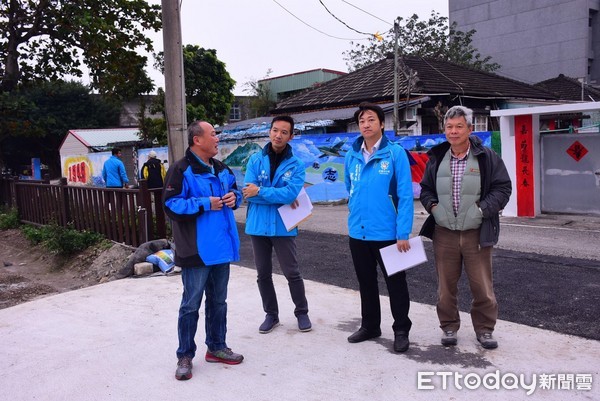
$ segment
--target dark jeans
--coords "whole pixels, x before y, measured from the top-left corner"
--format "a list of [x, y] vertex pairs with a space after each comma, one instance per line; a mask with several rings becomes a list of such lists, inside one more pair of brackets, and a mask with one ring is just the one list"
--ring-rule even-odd
[[278, 316], [279, 312], [277, 298], [272, 278], [272, 250], [274, 249], [276, 254], [282, 271], [287, 280], [292, 300], [295, 304], [295, 308], [294, 312], [295, 316], [303, 315], [308, 313], [308, 303], [305, 294], [304, 282], [297, 263], [295, 237], [283, 237], [251, 236], [255, 263], [257, 271], [257, 282], [263, 305], [263, 308], [267, 315]]
[[183, 294], [178, 316], [178, 328], [179, 346], [177, 350], [177, 358], [185, 356], [194, 357], [197, 347], [194, 339], [199, 318], [199, 310], [203, 294], [205, 292], [205, 326], [206, 338], [205, 342], [209, 350], [216, 351], [227, 347], [226, 343], [227, 289], [230, 271], [229, 263], [182, 269]]
[[366, 241], [349, 238], [349, 245], [359, 285], [361, 300], [362, 327], [370, 331], [380, 331], [381, 315], [378, 281], [377, 264], [381, 269], [388, 289], [391, 311], [394, 319], [393, 328], [395, 333], [402, 331], [409, 333], [412, 323], [408, 316], [410, 305], [409, 294], [406, 279], [406, 275], [404, 271], [388, 276], [384, 269], [379, 249], [396, 243], [396, 240], [384, 241]]

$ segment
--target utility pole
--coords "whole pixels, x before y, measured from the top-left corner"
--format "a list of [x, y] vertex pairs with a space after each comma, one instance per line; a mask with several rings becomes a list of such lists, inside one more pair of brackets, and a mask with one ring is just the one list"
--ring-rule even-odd
[[161, 0], [163, 33], [164, 55], [165, 97], [165, 108], [169, 154], [169, 162], [173, 163], [184, 156], [187, 145], [186, 130], [187, 130], [185, 88], [184, 79], [183, 59], [180, 11], [180, 0]]
[[398, 108], [399, 97], [398, 88], [398, 71], [399, 67], [398, 58], [398, 44], [399, 28], [398, 19], [396, 19], [394, 23], [394, 95], [393, 118], [393, 125], [394, 135], [397, 136], [398, 134], [398, 127], [399, 123]]

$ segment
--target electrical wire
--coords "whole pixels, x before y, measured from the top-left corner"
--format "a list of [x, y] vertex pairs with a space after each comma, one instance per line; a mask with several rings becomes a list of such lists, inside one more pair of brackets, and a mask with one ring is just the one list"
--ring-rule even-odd
[[379, 41], [383, 41], [383, 37], [377, 31], [375, 34], [371, 34], [359, 31], [356, 29], [350, 26], [345, 22], [332, 13], [323, 2], [322, 0], [319, 0], [320, 3], [331, 16], [344, 25], [348, 28], [360, 34], [367, 35], [371, 37], [373, 37]]
[[[295, 15], [290, 11], [287, 9], [277, 1], [275, 0], [271, 0], [299, 21], [305, 25], [318, 32], [324, 35], [332, 38], [337, 39], [348, 41], [366, 40], [366, 38], [360, 38], [356, 39], [348, 38], [344, 38], [331, 35], [318, 29], [307, 23]], [[373, 35], [368, 35], [371, 36]]]
[[[426, 60], [425, 58], [421, 57], [422, 61], [423, 61], [433, 69], [439, 73], [441, 75], [457, 86], [461, 91], [463, 95], [463, 97], [465, 96], [465, 92], [463, 88], [460, 84], [453, 80], [441, 71]], [[461, 103], [462, 105], [462, 100]]]
[[348, 28], [360, 34], [367, 35], [369, 35], [370, 37], [371, 34], [359, 31], [356, 29], [350, 26], [345, 22], [332, 13], [323, 2], [322, 0], [319, 0], [319, 2], [331, 16]]
[[393, 24], [378, 17], [348, 2], [348, 1], [343, 0], [341, 1], [351, 6], [368, 15], [385, 23], [391, 26], [393, 26]]

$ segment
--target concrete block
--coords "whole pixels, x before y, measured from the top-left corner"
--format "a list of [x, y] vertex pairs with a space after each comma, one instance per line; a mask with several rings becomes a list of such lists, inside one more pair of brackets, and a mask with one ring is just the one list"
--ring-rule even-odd
[[154, 269], [153, 268], [153, 264], [148, 262], [142, 262], [134, 264], [134, 275], [141, 275], [152, 274]]

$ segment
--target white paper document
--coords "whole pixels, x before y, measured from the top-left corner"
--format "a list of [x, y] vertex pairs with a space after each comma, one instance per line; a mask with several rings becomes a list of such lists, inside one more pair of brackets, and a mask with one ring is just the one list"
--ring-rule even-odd
[[409, 239], [410, 249], [408, 252], [400, 252], [395, 243], [389, 246], [380, 249], [380, 251], [387, 274], [390, 276], [401, 271], [408, 269], [423, 263], [427, 262], [427, 258], [421, 237], [417, 236]]
[[278, 208], [279, 213], [287, 230], [290, 231], [312, 215], [313, 206], [304, 188], [302, 188], [296, 200], [298, 201], [298, 206], [294, 209], [289, 205], [283, 205]]

